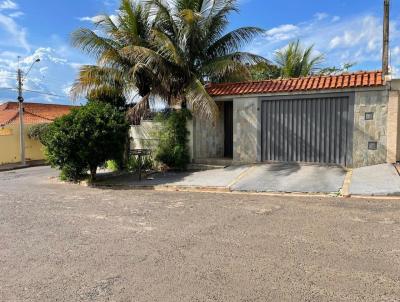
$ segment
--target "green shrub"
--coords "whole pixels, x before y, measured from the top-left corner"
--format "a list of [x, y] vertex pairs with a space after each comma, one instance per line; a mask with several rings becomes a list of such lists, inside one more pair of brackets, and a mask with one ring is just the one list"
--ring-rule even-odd
[[99, 166], [104, 165], [107, 160], [114, 160], [117, 162], [123, 162], [123, 157], [127, 139], [129, 126], [126, 121], [124, 114], [115, 109], [112, 105], [100, 102], [89, 102], [88, 104], [78, 109], [73, 109], [71, 113], [55, 120], [49, 127], [44, 138], [48, 160], [52, 166], [57, 167], [61, 170], [61, 176], [67, 180], [76, 181], [86, 176], [88, 170], [90, 171], [91, 179], [95, 179], [96, 171]]
[[190, 160], [188, 144], [188, 138], [189, 132], [186, 125], [188, 120], [191, 116], [190, 111], [184, 109], [177, 111], [172, 111], [166, 114], [160, 115], [156, 119], [161, 122], [162, 126], [159, 132], [159, 144], [156, 153], [156, 160], [163, 163], [169, 167], [182, 170], [186, 168]]
[[[129, 172], [133, 172], [138, 171], [139, 167], [139, 163], [140, 164], [137, 156], [130, 156], [127, 163], [127, 169]], [[154, 161], [152, 157], [150, 156], [145, 156], [140, 160], [142, 161], [141, 165], [143, 170], [149, 170], [154, 168]]]
[[31, 126], [28, 130], [28, 137], [31, 139], [39, 141], [43, 144], [45, 144], [45, 136], [47, 131], [48, 131], [50, 124], [46, 123], [41, 123], [43, 124], [38, 124]]

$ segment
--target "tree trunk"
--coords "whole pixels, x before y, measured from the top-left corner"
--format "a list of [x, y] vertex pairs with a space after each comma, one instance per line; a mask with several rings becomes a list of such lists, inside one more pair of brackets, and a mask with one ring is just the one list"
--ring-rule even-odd
[[98, 166], [91, 166], [90, 169], [90, 180], [93, 181], [96, 179], [97, 167]]

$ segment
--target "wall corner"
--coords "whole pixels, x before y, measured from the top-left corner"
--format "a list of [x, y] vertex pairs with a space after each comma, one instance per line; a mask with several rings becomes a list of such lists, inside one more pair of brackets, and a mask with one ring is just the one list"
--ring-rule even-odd
[[388, 100], [388, 104], [387, 127], [387, 163], [394, 163], [400, 159], [400, 141], [399, 124], [400, 120], [399, 95], [399, 90], [393, 90], [389, 91]]

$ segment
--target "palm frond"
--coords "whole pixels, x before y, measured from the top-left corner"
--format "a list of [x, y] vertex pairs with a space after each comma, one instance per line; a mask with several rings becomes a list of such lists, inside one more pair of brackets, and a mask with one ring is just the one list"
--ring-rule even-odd
[[198, 79], [194, 78], [185, 89], [185, 97], [188, 104], [193, 111], [195, 115], [205, 118], [210, 119], [215, 122], [217, 121], [219, 112], [218, 107], [215, 102], [213, 98], [209, 95], [205, 89], [203, 84]]
[[121, 46], [118, 43], [109, 38], [101, 37], [91, 30], [89, 29], [81, 28], [72, 33], [72, 45], [77, 48], [79, 48], [83, 51], [97, 58], [101, 56], [104, 51], [112, 51], [119, 48]]
[[128, 110], [127, 115], [129, 121], [134, 125], [139, 125], [142, 117], [146, 112], [149, 108], [149, 103], [150, 93], [146, 95], [134, 106], [134, 107]]
[[116, 89], [123, 90], [124, 88], [124, 73], [114, 68], [101, 67], [94, 65], [85, 65], [80, 68], [79, 74], [72, 87], [70, 92], [72, 98], [76, 100], [80, 97], [85, 97], [93, 90], [99, 89], [101, 87], [115, 87]]
[[252, 41], [256, 36], [261, 34], [264, 32], [261, 28], [255, 27], [243, 27], [232, 31], [222, 37], [209, 46], [206, 53], [210, 56], [216, 56], [216, 55], [220, 56], [225, 55], [229, 53], [238, 51], [242, 46]]

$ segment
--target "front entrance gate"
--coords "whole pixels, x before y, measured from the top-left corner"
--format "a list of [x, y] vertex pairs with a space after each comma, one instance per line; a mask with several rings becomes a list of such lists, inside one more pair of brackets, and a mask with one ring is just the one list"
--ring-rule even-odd
[[290, 97], [262, 100], [262, 161], [306, 162], [340, 164], [344, 166], [351, 165], [352, 159], [352, 142], [354, 99], [352, 95], [327, 95], [315, 97]]

